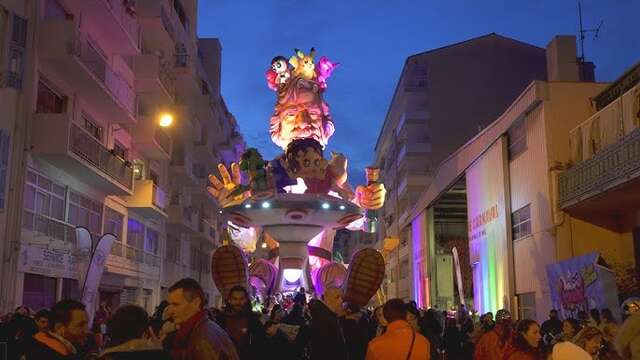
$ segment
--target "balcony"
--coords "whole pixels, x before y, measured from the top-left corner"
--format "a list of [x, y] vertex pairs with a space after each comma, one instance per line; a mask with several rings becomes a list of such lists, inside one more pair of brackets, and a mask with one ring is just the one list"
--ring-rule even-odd
[[141, 116], [138, 123], [133, 127], [132, 134], [132, 139], [140, 153], [144, 156], [150, 159], [165, 160], [170, 160], [172, 153], [172, 139], [168, 132], [158, 125], [156, 119], [151, 116]]
[[136, 180], [133, 196], [126, 197], [127, 207], [147, 218], [153, 217], [159, 219], [167, 218], [167, 213], [165, 212], [168, 200], [165, 192], [151, 180]]
[[575, 217], [598, 225], [617, 232], [629, 232], [635, 225], [635, 215], [640, 209], [640, 143], [640, 128], [636, 128], [617, 142], [605, 148], [591, 157], [560, 173], [558, 180], [559, 192], [559, 204], [562, 209]]
[[168, 207], [168, 217], [167, 225], [170, 229], [179, 233], [184, 233], [193, 234], [198, 232], [199, 215], [196, 209], [192, 207], [178, 204], [173, 204]]
[[73, 122], [69, 114], [51, 114], [35, 113], [31, 131], [32, 135], [31, 139], [33, 148], [32, 156], [41, 158], [65, 171], [70, 175], [88, 184], [95, 186], [107, 194], [116, 195], [132, 195], [133, 187], [133, 169], [128, 162], [112, 154], [110, 150], [81, 127]]
[[92, 33], [95, 33], [95, 38], [102, 44], [108, 47], [107, 52], [123, 55], [133, 55], [138, 54], [140, 50], [141, 36], [140, 25], [135, 14], [136, 8], [129, 6], [128, 8], [122, 0], [71, 0], [69, 5], [74, 8], [79, 7], [82, 19], [90, 26]]
[[[31, 244], [40, 244], [51, 245], [56, 248], [62, 248], [74, 251], [77, 245], [76, 238], [76, 227], [61, 220], [42, 215], [36, 214], [33, 222], [23, 218], [23, 224], [22, 241]], [[54, 242], [58, 242], [59, 246], [55, 246]]]
[[398, 196], [402, 197], [405, 191], [409, 190], [415, 192], [419, 192], [425, 189], [430, 183], [432, 177], [427, 175], [405, 174], [405, 176], [401, 177], [401, 181], [398, 187]]
[[175, 44], [185, 44], [190, 54], [195, 54], [195, 44], [188, 31], [182, 23], [174, 9], [170, 5], [169, 0], [136, 0], [136, 9], [143, 31], [142, 35], [144, 43], [154, 49], [174, 49]]
[[161, 258], [157, 255], [132, 246], [119, 241], [115, 241], [112, 246], [111, 251], [106, 264], [109, 272], [132, 276], [138, 276], [142, 273], [151, 278], [159, 279], [160, 273], [160, 266]]
[[135, 82], [135, 92], [152, 94], [156, 97], [159, 105], [164, 105], [173, 104], [175, 98], [176, 80], [172, 72], [173, 64], [173, 60], [167, 56], [161, 56], [154, 54], [143, 54], [135, 57], [133, 62], [134, 66]]
[[197, 232], [192, 235], [192, 238], [196, 240], [206, 242], [204, 243], [217, 244], [217, 233], [215, 229], [215, 224], [212, 224], [209, 219], [204, 218], [200, 218], [198, 224]]
[[174, 148], [170, 165], [170, 175], [175, 184], [186, 186], [193, 186], [198, 184], [199, 182], [193, 171], [193, 157], [192, 150], [189, 146], [186, 150], [183, 146], [179, 148]]
[[135, 123], [136, 97], [134, 91], [124, 78], [115, 71], [92, 45], [87, 41], [87, 34], [80, 33], [77, 24], [71, 20], [44, 20], [40, 31], [39, 50], [42, 68], [58, 73], [74, 91], [93, 105], [97, 111], [105, 117], [111, 118], [116, 123]]
[[428, 129], [427, 124], [428, 120], [430, 116], [428, 112], [424, 111], [426, 112], [417, 113], [409, 115], [403, 114], [396, 129], [396, 136], [398, 140], [403, 141], [413, 135], [422, 135], [426, 134]]
[[397, 162], [398, 168], [401, 168], [408, 163], [410, 163], [421, 160], [428, 157], [428, 155], [431, 151], [431, 144], [426, 142], [422, 142], [410, 143], [406, 142], [401, 145], [398, 155]]

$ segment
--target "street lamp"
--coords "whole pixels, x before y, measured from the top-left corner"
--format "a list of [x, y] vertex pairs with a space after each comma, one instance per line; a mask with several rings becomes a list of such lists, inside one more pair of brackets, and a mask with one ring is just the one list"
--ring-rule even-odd
[[159, 126], [162, 127], [168, 127], [172, 125], [174, 119], [172, 114], [168, 113], [162, 113], [159, 118]]

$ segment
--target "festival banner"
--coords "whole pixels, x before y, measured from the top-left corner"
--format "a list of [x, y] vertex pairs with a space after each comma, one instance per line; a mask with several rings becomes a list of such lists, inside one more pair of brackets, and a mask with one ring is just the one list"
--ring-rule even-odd
[[89, 324], [91, 324], [96, 310], [96, 298], [98, 294], [98, 289], [107, 259], [110, 253], [112, 245], [116, 238], [113, 234], [104, 234], [97, 242], [95, 249], [92, 254], [88, 270], [86, 274], [84, 283], [81, 289], [82, 294], [81, 297], [82, 298], [81, 302], [86, 306], [86, 310], [88, 314]]
[[78, 281], [79, 286], [83, 286], [87, 273], [91, 259], [92, 249], [92, 238], [90, 232], [85, 228], [77, 225], [76, 230], [76, 248], [74, 252], [75, 258], [76, 256], [78, 266], [79, 282]]

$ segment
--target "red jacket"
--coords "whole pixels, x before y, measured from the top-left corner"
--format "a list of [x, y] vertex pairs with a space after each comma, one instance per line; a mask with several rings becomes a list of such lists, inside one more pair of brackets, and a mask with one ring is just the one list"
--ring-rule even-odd
[[[385, 333], [375, 338], [369, 342], [366, 356], [366, 360], [405, 360], [409, 354], [413, 331], [410, 325], [405, 320], [396, 320], [389, 324]], [[428, 340], [419, 333], [415, 332], [415, 338], [411, 354], [410, 360], [430, 360], [430, 344]]]
[[474, 356], [474, 360], [498, 360], [503, 359], [505, 350], [506, 344], [502, 344], [500, 338], [502, 331], [498, 325], [493, 330], [488, 332], [481, 336], [475, 348]]

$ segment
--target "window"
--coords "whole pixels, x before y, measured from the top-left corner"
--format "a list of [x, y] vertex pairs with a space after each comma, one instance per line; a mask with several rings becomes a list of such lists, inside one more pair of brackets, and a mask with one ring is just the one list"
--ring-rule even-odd
[[37, 230], [46, 233], [47, 222], [38, 219], [38, 216], [44, 216], [56, 219], [61, 221], [65, 221], [65, 188], [61, 185], [54, 183], [49, 179], [29, 169], [25, 180], [25, 190], [23, 202], [23, 227], [30, 230]]
[[116, 241], [121, 241], [122, 236], [124, 216], [118, 212], [108, 207], [105, 208], [104, 227], [104, 233], [113, 233], [116, 237]]
[[146, 239], [144, 249], [147, 252], [158, 255], [159, 234], [156, 230], [149, 228], [147, 228], [146, 235]]
[[515, 240], [531, 235], [531, 224], [530, 209], [530, 205], [526, 205], [512, 214], [512, 239]]
[[10, 138], [9, 134], [1, 130], [0, 131], [0, 209], [4, 209], [6, 200], [5, 198], [6, 194], [6, 184], [8, 169], [10, 145]]
[[512, 124], [507, 133], [508, 151], [509, 160], [515, 159], [516, 157], [527, 149], [526, 134], [525, 118], [521, 118]]
[[25, 273], [24, 277], [23, 296], [22, 304], [32, 309], [50, 308], [56, 301], [56, 278], [35, 274]]
[[38, 84], [38, 88], [36, 110], [37, 113], [64, 113], [66, 110], [66, 98], [60, 95], [56, 92], [41, 79]]
[[180, 264], [180, 245], [179, 240], [174, 238], [174, 237], [168, 235], [167, 237], [166, 246], [166, 256], [165, 256], [167, 260], [176, 264]]
[[126, 241], [128, 245], [140, 249], [144, 249], [144, 241], [145, 229], [143, 224], [131, 218], [128, 219], [127, 237]]
[[428, 79], [427, 64], [416, 62], [410, 65], [409, 70], [405, 79], [404, 87], [406, 92], [416, 92], [423, 91], [427, 89], [427, 81]]
[[536, 320], [536, 309], [535, 296], [535, 292], [530, 293], [526, 293], [517, 295], [518, 301], [518, 309], [519, 319], [531, 319]]
[[133, 163], [133, 167], [134, 179], [136, 180], [140, 180], [144, 179], [144, 164], [143, 162], [139, 160], [135, 160]]
[[102, 141], [103, 129], [102, 127], [98, 125], [85, 113], [84, 114], [83, 112], [82, 117], [84, 121], [84, 127], [90, 134], [92, 136], [99, 141]]
[[74, 225], [86, 227], [92, 235], [98, 236], [101, 232], [102, 218], [102, 203], [76, 192], [72, 190], [69, 197], [69, 211], [68, 222]]
[[119, 157], [123, 160], [127, 160], [127, 156], [128, 150], [127, 148], [117, 141], [114, 141], [113, 152], [114, 155]]
[[399, 270], [399, 277], [400, 279], [404, 279], [408, 277], [409, 273], [409, 264], [408, 259], [406, 259], [401, 262]]
[[61, 300], [72, 299], [79, 299], [81, 294], [80, 293], [79, 285], [78, 280], [74, 279], [63, 278], [62, 291], [62, 295]]

